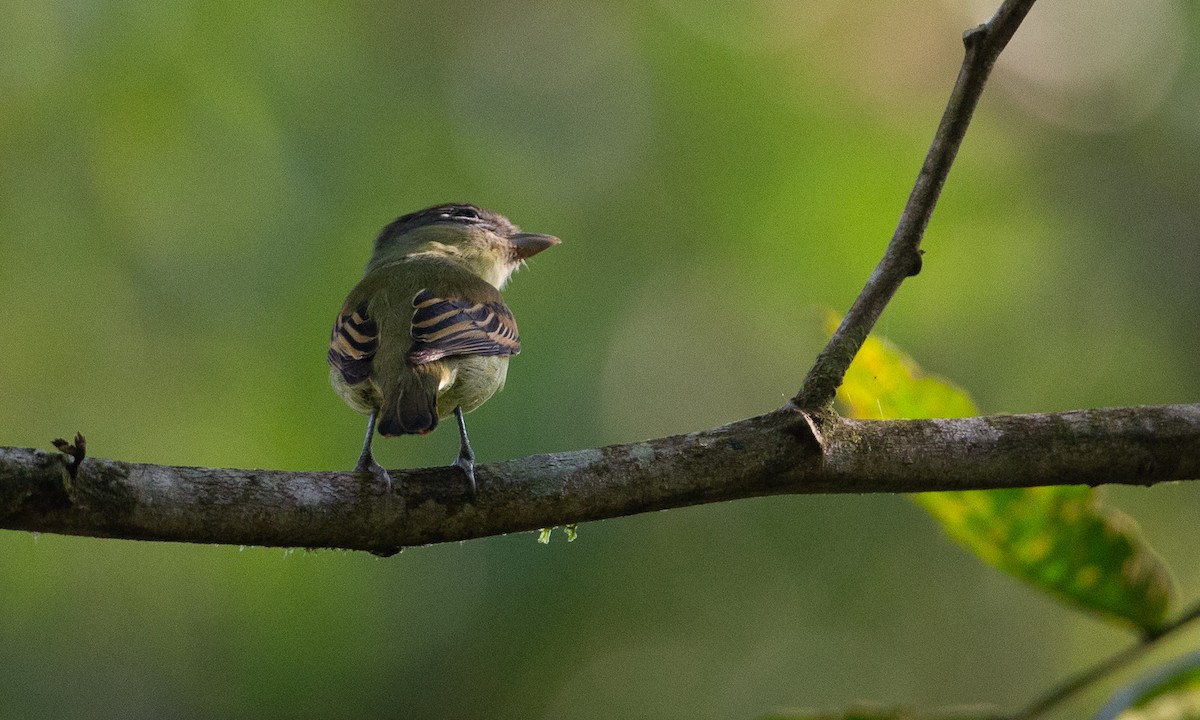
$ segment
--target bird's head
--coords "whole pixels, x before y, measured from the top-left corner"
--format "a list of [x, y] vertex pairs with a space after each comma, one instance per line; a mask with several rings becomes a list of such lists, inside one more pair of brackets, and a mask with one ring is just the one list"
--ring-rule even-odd
[[470, 204], [446, 204], [432, 207], [399, 217], [385, 227], [377, 238], [368, 271], [418, 253], [426, 253], [450, 259], [464, 266], [497, 288], [502, 288], [514, 271], [528, 258], [562, 241], [556, 237], [544, 234], [523, 232], [502, 215]]

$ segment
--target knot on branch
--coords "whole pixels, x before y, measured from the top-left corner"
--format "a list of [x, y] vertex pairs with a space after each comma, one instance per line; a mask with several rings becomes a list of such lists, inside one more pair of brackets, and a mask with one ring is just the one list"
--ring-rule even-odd
[[918, 248], [914, 252], [907, 275], [907, 277], [912, 277], [917, 275], [921, 272], [923, 265], [923, 260], [924, 250]]
[[989, 23], [984, 22], [966, 31], [963, 36], [963, 42], [966, 49], [969, 52], [982, 45], [989, 33], [990, 29]]

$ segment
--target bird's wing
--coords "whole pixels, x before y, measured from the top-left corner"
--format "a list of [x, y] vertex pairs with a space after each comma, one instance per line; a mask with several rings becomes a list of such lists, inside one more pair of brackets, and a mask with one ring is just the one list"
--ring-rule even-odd
[[327, 356], [329, 364], [339, 371], [344, 381], [349, 385], [355, 385], [367, 380], [371, 371], [371, 364], [379, 344], [379, 332], [377, 322], [367, 314], [367, 305], [365, 301], [354, 307], [344, 307], [334, 324]]
[[441, 297], [428, 290], [420, 290], [413, 299], [412, 335], [413, 345], [408, 354], [409, 361], [416, 365], [432, 362], [449, 356], [463, 355], [502, 356], [515, 355], [521, 351], [516, 323], [512, 313], [496, 293], [495, 298], [478, 302], [456, 297]]

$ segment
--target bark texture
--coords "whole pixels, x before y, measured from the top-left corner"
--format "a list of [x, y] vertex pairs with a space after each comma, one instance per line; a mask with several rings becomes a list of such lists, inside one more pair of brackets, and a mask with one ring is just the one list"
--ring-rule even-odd
[[1161, 481], [1200, 478], [1200, 404], [932, 420], [851, 421], [832, 414], [814, 417], [790, 407], [712, 430], [595, 449], [539, 455], [477, 467], [479, 494], [471, 497], [460, 471], [452, 467], [391, 471], [397, 486], [391, 494], [369, 474], [223, 469], [151, 465], [86, 458], [72, 478], [70, 456], [26, 448], [0, 448], [0, 528], [103, 537], [268, 546], [347, 548], [389, 554], [407, 546], [468, 539], [706, 503], [777, 494], [856, 493], [902, 493], [1069, 484], [1153, 484]]

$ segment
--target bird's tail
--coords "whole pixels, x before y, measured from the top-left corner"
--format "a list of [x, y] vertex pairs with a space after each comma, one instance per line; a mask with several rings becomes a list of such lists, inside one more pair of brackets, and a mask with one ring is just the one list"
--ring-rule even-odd
[[418, 370], [403, 372], [397, 383], [395, 395], [382, 405], [378, 425], [379, 435], [390, 437], [405, 434], [425, 434], [434, 430], [438, 422], [437, 405], [438, 375]]

